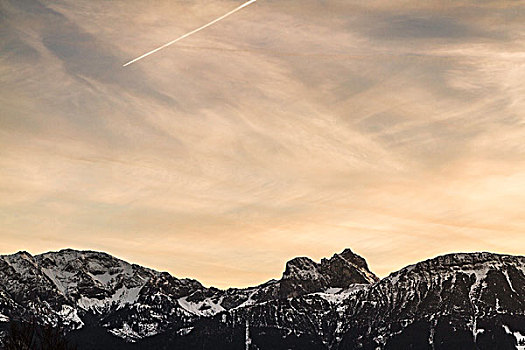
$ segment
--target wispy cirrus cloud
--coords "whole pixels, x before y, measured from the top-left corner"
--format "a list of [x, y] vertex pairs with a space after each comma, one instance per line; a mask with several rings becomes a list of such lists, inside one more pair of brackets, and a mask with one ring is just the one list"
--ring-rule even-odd
[[523, 92], [524, 52], [522, 5], [514, 2], [378, 2], [258, 1], [252, 8], [193, 36], [181, 45], [122, 69], [123, 62], [180, 35], [239, 5], [230, 1], [209, 2], [59, 1], [4, 1], [1, 5], [0, 53], [0, 216], [3, 253], [24, 249], [37, 252], [64, 247], [102, 249], [131, 260], [219, 286], [247, 285], [280, 275], [285, 260], [298, 254], [320, 258], [349, 246], [366, 257], [380, 275], [417, 260], [448, 251], [485, 250], [523, 254], [525, 224], [519, 209], [525, 205]]

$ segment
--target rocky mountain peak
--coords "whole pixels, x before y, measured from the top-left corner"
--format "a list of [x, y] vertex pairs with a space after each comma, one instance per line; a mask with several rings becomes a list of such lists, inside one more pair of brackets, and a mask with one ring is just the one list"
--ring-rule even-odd
[[306, 278], [318, 279], [320, 276], [318, 272], [318, 264], [314, 262], [314, 261], [307, 257], [297, 257], [290, 260], [286, 263], [286, 267], [282, 277], [284, 279], [294, 278], [300, 276]]
[[350, 248], [345, 248], [340, 254], [336, 254], [333, 256], [338, 255], [346, 260], [360, 268], [368, 270], [368, 266], [366, 260], [360, 256], [354, 253]]
[[310, 293], [323, 291], [332, 288], [346, 288], [355, 284], [368, 284], [376, 282], [379, 279], [369, 270], [365, 259], [354, 253], [349, 249], [345, 249], [342, 253], [333, 255], [330, 259], [323, 258], [319, 264], [306, 257], [301, 257], [295, 258], [287, 262], [285, 271], [280, 283], [280, 296], [283, 298], [293, 297]]

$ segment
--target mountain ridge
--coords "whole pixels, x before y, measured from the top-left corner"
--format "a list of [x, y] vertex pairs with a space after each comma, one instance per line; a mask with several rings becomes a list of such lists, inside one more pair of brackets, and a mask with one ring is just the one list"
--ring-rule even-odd
[[177, 278], [167, 273], [132, 264], [103, 252], [65, 249], [33, 256], [24, 251], [0, 257], [0, 326], [11, 320], [27, 320], [33, 317], [39, 322], [64, 327], [72, 337], [82, 343], [81, 350], [103, 346], [91, 338], [94, 331], [103, 342], [117, 343], [116, 348], [167, 348], [175, 344], [180, 348], [231, 349], [246, 348], [249, 336], [251, 348], [267, 349], [294, 348], [300, 349], [407, 348], [454, 348], [454, 341], [462, 340], [459, 348], [479, 347], [494, 342], [513, 345], [525, 340], [525, 328], [519, 325], [525, 320], [525, 257], [485, 252], [445, 254], [407, 266], [380, 279], [369, 270], [365, 259], [348, 249], [318, 262], [306, 257], [297, 257], [287, 262], [281, 279], [268, 281], [254, 287], [221, 289], [203, 286], [198, 280]]

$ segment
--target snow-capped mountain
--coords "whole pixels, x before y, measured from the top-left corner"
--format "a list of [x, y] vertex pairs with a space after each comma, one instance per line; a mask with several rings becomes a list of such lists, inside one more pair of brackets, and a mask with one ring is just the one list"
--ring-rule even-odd
[[341, 334], [343, 339], [339, 347], [349, 349], [358, 347], [367, 348], [387, 347], [404, 348], [411, 346], [415, 348], [466, 349], [504, 349], [525, 348], [525, 258], [485, 253], [473, 253], [471, 254], [453, 254], [442, 256], [409, 266], [391, 275], [352, 298], [346, 299], [344, 303], [345, 312], [344, 318], [352, 321], [345, 324]]
[[69, 249], [33, 256], [25, 252], [0, 257], [0, 330], [11, 320], [37, 320], [42, 323], [65, 327], [81, 349], [162, 349], [166, 348], [195, 349], [435, 349], [525, 349], [525, 257], [481, 253], [445, 255], [409, 266], [380, 280], [369, 270], [365, 260], [348, 249], [318, 263], [304, 256], [288, 261], [281, 280], [272, 280], [255, 287], [223, 290], [205, 287], [195, 280], [183, 279], [126, 262], [104, 253]]

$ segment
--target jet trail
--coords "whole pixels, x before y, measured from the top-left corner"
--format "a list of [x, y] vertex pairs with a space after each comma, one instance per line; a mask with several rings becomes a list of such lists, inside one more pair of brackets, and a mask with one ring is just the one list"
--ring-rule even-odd
[[178, 38], [163, 45], [136, 58], [124, 64], [123, 67], [125, 67], [139, 60], [148, 56], [169, 46], [183, 39], [204, 29], [229, 16], [243, 8], [255, 2], [257, 0], [250, 0], [245, 3], [241, 5], [233, 10], [214, 20], [194, 30], [179, 37]]

